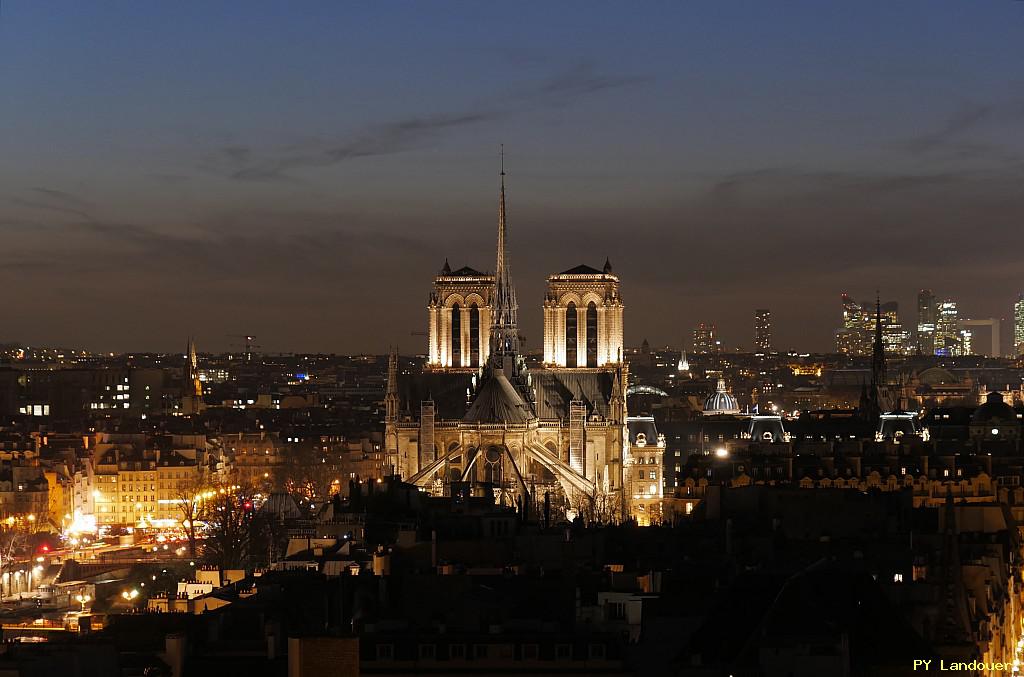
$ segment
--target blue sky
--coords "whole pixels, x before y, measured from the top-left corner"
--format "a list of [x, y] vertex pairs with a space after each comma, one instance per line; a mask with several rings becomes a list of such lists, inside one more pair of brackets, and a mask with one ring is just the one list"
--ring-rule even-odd
[[750, 345], [753, 308], [772, 307], [780, 346], [825, 350], [838, 317], [839, 292], [898, 298], [908, 323], [921, 285], [958, 299], [973, 317], [1005, 316], [1022, 287], [1018, 252], [1024, 215], [1024, 1], [603, 3], [63, 2], [5, 0], [0, 11], [0, 281], [16, 321], [0, 326], [0, 339], [117, 350], [174, 348], [190, 333], [211, 349], [225, 347], [230, 333], [255, 332], [271, 350], [372, 351], [395, 341], [417, 350], [429, 280], [447, 255], [453, 264], [492, 268], [498, 144], [506, 144], [512, 262], [529, 345], [538, 342], [543, 275], [609, 256], [624, 279], [628, 342], [677, 343], [699, 321], [718, 322], [727, 345]]

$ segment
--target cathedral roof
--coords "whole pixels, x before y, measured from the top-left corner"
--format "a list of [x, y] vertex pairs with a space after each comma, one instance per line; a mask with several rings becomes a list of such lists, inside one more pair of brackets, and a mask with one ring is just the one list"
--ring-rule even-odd
[[408, 377], [399, 377], [399, 388], [402, 408], [409, 411], [415, 418], [419, 417], [421, 403], [426, 400], [434, 401], [435, 415], [440, 420], [460, 420], [466, 412], [467, 389], [472, 387], [473, 374], [464, 372], [424, 372], [424, 373]]
[[603, 274], [602, 271], [586, 265], [582, 264], [580, 265], [560, 273], [560, 275], [599, 275]]
[[481, 387], [463, 420], [467, 422], [484, 423], [526, 423], [534, 418], [532, 410], [520, 395], [502, 371], [494, 370]]
[[463, 267], [449, 273], [452, 276], [456, 276], [477, 277], [485, 275], [485, 273], [476, 270], [472, 268], [467, 266], [463, 266]]
[[536, 407], [538, 419], [547, 420], [568, 419], [570, 404], [573, 399], [581, 399], [587, 407], [588, 414], [596, 413], [607, 418], [609, 414], [609, 403], [612, 396], [614, 373], [609, 371], [591, 371], [581, 372], [557, 370], [532, 370], [530, 374], [536, 391]]

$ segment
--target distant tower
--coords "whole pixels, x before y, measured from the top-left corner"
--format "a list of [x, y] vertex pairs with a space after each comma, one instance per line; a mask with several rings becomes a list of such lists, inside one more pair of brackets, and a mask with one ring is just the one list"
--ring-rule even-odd
[[716, 337], [716, 326], [713, 324], [708, 324], [700, 322], [694, 330], [693, 335], [693, 342], [694, 352], [698, 354], [707, 354], [720, 352], [721, 343]]
[[886, 366], [880, 298], [876, 296], [875, 321], [874, 336], [872, 352], [872, 364], [870, 390], [868, 394], [873, 411], [872, 413], [876, 415], [881, 412], [883, 401], [881, 390], [886, 382]]
[[203, 392], [202, 382], [199, 376], [198, 367], [198, 361], [195, 343], [193, 339], [189, 337], [187, 344], [183, 377], [184, 386], [181, 401], [181, 411], [187, 415], [197, 413], [204, 409]]
[[921, 354], [933, 355], [935, 351], [935, 336], [937, 320], [937, 307], [935, 295], [930, 289], [923, 289], [918, 292], [917, 305], [918, 316], [917, 321], [917, 347]]
[[400, 400], [398, 392], [398, 355], [397, 348], [393, 348], [389, 354], [386, 395], [385, 396], [385, 453], [386, 459], [385, 463], [387, 472], [396, 473], [398, 465], [398, 435], [397, 430], [398, 414], [400, 406]]
[[186, 382], [190, 390], [189, 395], [196, 397], [202, 397], [203, 393], [202, 383], [198, 373], [198, 361], [195, 343], [191, 336], [189, 337], [187, 345], [186, 366]]
[[770, 352], [772, 347], [771, 312], [769, 309], [759, 309], [755, 311], [754, 326], [754, 344], [756, 350], [766, 353]]
[[392, 349], [389, 354], [387, 381], [387, 387], [385, 399], [386, 415], [386, 422], [392, 423], [397, 420], [400, 402], [399, 400], [397, 379], [398, 373], [398, 358], [397, 349]]
[[677, 364], [677, 372], [689, 372], [690, 368], [686, 356], [685, 349], [683, 349], [679, 360]]
[[1018, 356], [1024, 355], [1024, 294], [1021, 294], [1014, 306], [1014, 322], [1013, 326], [1014, 346], [1014, 354]]

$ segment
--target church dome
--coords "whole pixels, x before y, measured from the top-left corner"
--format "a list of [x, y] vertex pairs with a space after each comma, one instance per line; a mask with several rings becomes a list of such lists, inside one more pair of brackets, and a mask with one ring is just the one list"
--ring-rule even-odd
[[706, 399], [704, 406], [704, 415], [729, 414], [736, 414], [740, 412], [738, 402], [735, 397], [726, 390], [725, 379], [718, 379], [716, 392]]
[[972, 417], [972, 423], [1017, 423], [1016, 413], [1012, 407], [1004, 401], [1001, 393], [997, 392], [991, 392], [987, 394], [986, 402], [977, 408]]
[[960, 379], [948, 370], [940, 367], [931, 367], [921, 372], [918, 376], [919, 382], [923, 385], [932, 386], [956, 384], [960, 383]]

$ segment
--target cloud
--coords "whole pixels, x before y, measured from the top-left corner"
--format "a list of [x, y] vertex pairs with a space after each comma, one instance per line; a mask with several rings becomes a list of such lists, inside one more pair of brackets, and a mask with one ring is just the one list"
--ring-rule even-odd
[[458, 129], [496, 121], [538, 106], [567, 104], [580, 97], [644, 82], [644, 78], [629, 76], [615, 76], [601, 73], [591, 64], [584, 63], [545, 80], [537, 86], [513, 93], [501, 100], [460, 110], [427, 115], [412, 116], [392, 122], [371, 126], [345, 141], [311, 152], [288, 152], [278, 149], [261, 154], [248, 146], [236, 144], [222, 147], [203, 163], [204, 168], [219, 172], [231, 179], [245, 181], [285, 181], [294, 180], [290, 173], [297, 169], [329, 167], [349, 160], [403, 152], [430, 138]]
[[544, 83], [535, 91], [539, 97], [557, 97], [572, 98], [611, 89], [621, 88], [645, 82], [648, 78], [637, 76], [616, 76], [600, 73], [593, 64], [585, 63], [577, 65], [565, 73], [552, 77]]
[[43, 187], [34, 187], [29, 190], [31, 197], [15, 197], [10, 199], [11, 204], [32, 209], [45, 210], [64, 214], [87, 220], [93, 220], [91, 212], [93, 205], [90, 201], [69, 192]]
[[953, 114], [946, 122], [937, 129], [917, 136], [908, 140], [903, 144], [906, 149], [915, 153], [923, 153], [935, 150], [981, 125], [985, 121], [991, 119], [995, 108], [991, 105], [970, 105]]
[[1011, 100], [984, 104], [971, 104], [963, 106], [935, 129], [918, 135], [897, 144], [898, 148], [918, 156], [932, 156], [943, 152], [957, 160], [990, 159], [1005, 163], [1020, 163], [1020, 155], [1008, 148], [1003, 137], [997, 142], [982, 142], [973, 138], [980, 134], [998, 129], [1001, 125], [1010, 127], [1015, 133], [1020, 134], [1019, 125], [1024, 118], [1024, 100]]
[[410, 118], [369, 128], [352, 140], [326, 148], [316, 153], [295, 154], [251, 160], [253, 153], [249, 148], [227, 147], [220, 150], [228, 165], [236, 167], [227, 174], [231, 179], [246, 180], [280, 180], [289, 178], [288, 172], [295, 169], [332, 166], [350, 159], [383, 155], [406, 150], [419, 141], [436, 133], [496, 119], [501, 115], [495, 111], [475, 111]]

